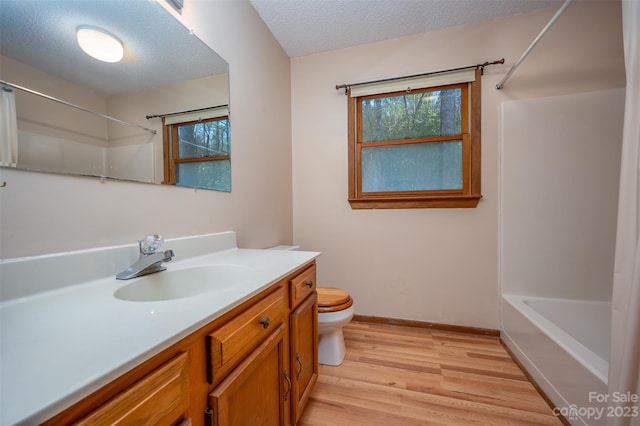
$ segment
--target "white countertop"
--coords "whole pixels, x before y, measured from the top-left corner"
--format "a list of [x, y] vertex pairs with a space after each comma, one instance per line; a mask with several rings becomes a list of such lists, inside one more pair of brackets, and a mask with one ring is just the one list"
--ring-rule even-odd
[[18, 423], [39, 423], [53, 416], [169, 346], [243, 302], [296, 269], [320, 255], [316, 252], [240, 249], [234, 248], [167, 264], [167, 271], [213, 264], [233, 264], [253, 268], [253, 275], [241, 286], [222, 292], [203, 293], [196, 296], [168, 301], [150, 302], [130, 302], [117, 299], [113, 295], [116, 290], [136, 280], [121, 281], [110, 277], [10, 300], [0, 303], [0, 425], [10, 425]]

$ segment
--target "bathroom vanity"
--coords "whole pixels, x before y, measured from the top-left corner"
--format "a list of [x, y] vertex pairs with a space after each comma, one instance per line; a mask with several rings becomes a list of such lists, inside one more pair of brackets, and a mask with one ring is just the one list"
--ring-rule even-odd
[[[167, 265], [167, 271], [127, 281], [116, 281], [114, 276], [3, 301], [0, 307], [2, 326], [2, 425], [23, 422], [52, 424], [188, 424], [197, 425], [294, 424], [298, 421], [318, 374], [317, 349], [316, 252], [236, 249], [234, 233], [223, 233], [204, 237], [192, 244], [185, 240], [167, 241], [166, 246], [176, 251], [176, 260]], [[183, 280], [187, 288], [170, 295], [154, 293], [152, 284]], [[6, 259], [0, 263], [1, 273], [12, 282], [26, 266]], [[209, 273], [222, 282], [230, 279], [233, 283], [212, 290], [190, 283], [194, 280], [202, 281]], [[33, 268], [57, 260], [66, 263], [69, 259], [31, 259]], [[111, 258], [127, 257], [122, 250], [132, 253], [131, 247], [114, 249]], [[70, 255], [96, 260], [94, 253], [79, 252]], [[180, 252], [194, 256], [180, 261]], [[15, 288], [9, 288], [9, 296], [15, 296]], [[124, 292], [125, 287], [138, 292]]]

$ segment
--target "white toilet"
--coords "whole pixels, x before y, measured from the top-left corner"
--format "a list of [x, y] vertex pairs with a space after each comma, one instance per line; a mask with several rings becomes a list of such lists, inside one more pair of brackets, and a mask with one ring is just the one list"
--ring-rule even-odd
[[318, 298], [318, 362], [321, 364], [337, 366], [343, 362], [346, 352], [342, 328], [351, 321], [354, 313], [353, 301], [348, 292], [341, 289], [330, 287], [316, 287]]

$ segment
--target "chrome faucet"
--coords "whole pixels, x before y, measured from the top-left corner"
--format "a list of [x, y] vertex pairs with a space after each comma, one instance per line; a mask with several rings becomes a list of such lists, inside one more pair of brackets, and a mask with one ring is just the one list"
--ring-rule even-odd
[[135, 263], [125, 270], [116, 275], [116, 279], [122, 280], [126, 280], [149, 274], [166, 270], [166, 267], [161, 264], [171, 261], [174, 256], [173, 250], [158, 251], [164, 241], [160, 235], [155, 234], [147, 236], [145, 239], [138, 241], [140, 256]]

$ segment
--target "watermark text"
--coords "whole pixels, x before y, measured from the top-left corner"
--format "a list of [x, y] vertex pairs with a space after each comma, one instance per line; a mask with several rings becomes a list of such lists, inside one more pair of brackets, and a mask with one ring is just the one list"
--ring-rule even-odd
[[[589, 392], [588, 396], [589, 402], [595, 404], [582, 407], [574, 404], [563, 407], [557, 407], [552, 410], [553, 414], [557, 416], [562, 416], [569, 420], [576, 420], [580, 418], [586, 421], [592, 420], [594, 421], [601, 420], [605, 418], [619, 418], [624, 417], [635, 418], [640, 417], [640, 410], [638, 406], [639, 395], [631, 393], [614, 392], [610, 394], [594, 392]], [[610, 404], [605, 406], [601, 404]]]

